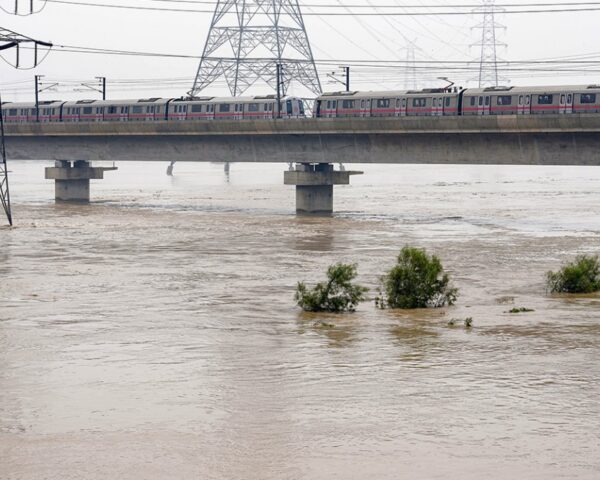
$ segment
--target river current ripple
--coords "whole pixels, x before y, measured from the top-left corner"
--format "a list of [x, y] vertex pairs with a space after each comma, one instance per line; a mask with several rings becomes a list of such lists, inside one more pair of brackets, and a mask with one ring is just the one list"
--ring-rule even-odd
[[[366, 174], [335, 190], [335, 215], [325, 218], [295, 217], [293, 188], [282, 186], [283, 165], [232, 165], [228, 176], [218, 164], [176, 164], [174, 177], [165, 176], [166, 164], [125, 164], [92, 186], [93, 203], [85, 206], [54, 205], [52, 183], [42, 180], [44, 163], [13, 163], [11, 182], [16, 228], [0, 227], [0, 479], [151, 479], [174, 478], [231, 479], [450, 479], [600, 479], [600, 296], [549, 296], [544, 290], [544, 273], [581, 253], [600, 253], [600, 168], [457, 166], [362, 166]], [[456, 306], [435, 311], [380, 311], [367, 301], [353, 315], [302, 314], [292, 300], [296, 281], [320, 281], [328, 264], [340, 261], [358, 263], [359, 282], [375, 290], [379, 275], [391, 266], [400, 248], [409, 243], [439, 255], [461, 293]], [[473, 317], [473, 327], [448, 326], [449, 319]], [[530, 307], [536, 311], [517, 315], [506, 312], [513, 307]]]

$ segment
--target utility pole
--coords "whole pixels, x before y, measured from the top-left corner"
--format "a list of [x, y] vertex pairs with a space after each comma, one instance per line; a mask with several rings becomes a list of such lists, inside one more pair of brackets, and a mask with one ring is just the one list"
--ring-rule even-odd
[[102, 100], [106, 100], [106, 77], [96, 77], [96, 79], [98, 79], [100, 83], [102, 95]]
[[281, 118], [281, 100], [282, 94], [281, 96], [282, 76], [282, 66], [279, 62], [276, 65], [276, 86], [277, 108], [277, 118]]
[[35, 75], [35, 99], [36, 117], [36, 121], [39, 122], [39, 101], [40, 85], [40, 81], [42, 77], [43, 79], [43, 75]]
[[343, 68], [345, 72], [345, 76], [346, 80], [345, 82], [346, 92], [349, 92], [350, 90], [350, 67], [348, 66], [344, 66], [346, 67], [341, 67]]
[[344, 80], [340, 80], [337, 75], [335, 71], [327, 74], [327, 76], [335, 82], [342, 84], [345, 88], [345, 91], [348, 92], [350, 91], [350, 67], [348, 66], [342, 66], [338, 68], [340, 68], [343, 70]]

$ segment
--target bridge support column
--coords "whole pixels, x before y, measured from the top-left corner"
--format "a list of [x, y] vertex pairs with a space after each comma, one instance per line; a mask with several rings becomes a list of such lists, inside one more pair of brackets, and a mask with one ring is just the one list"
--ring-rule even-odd
[[103, 179], [105, 171], [117, 170], [117, 167], [91, 167], [90, 162], [80, 160], [73, 162], [60, 160], [55, 162], [55, 167], [47, 167], [45, 170], [45, 178], [55, 180], [55, 200], [69, 202], [89, 202], [90, 198], [90, 179]]
[[300, 214], [329, 214], [333, 212], [333, 185], [349, 185], [350, 175], [362, 174], [364, 172], [358, 171], [335, 171], [333, 165], [325, 163], [311, 164], [301, 163], [303, 164], [297, 164], [294, 170], [284, 171], [284, 185], [296, 185], [296, 212]]

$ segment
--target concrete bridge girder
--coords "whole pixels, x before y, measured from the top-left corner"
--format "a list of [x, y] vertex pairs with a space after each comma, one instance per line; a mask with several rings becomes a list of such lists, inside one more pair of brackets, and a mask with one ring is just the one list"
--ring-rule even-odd
[[[361, 172], [334, 171], [331, 163], [458, 164], [552, 165], [600, 165], [600, 114], [579, 115], [550, 115], [446, 117], [363, 118], [233, 121], [62, 123], [30, 124], [9, 124], [6, 128], [6, 148], [10, 159], [39, 160], [171, 161], [171, 168], [175, 161], [266, 162], [297, 164], [296, 169], [284, 173], [284, 183], [296, 186], [297, 212], [331, 212], [333, 204], [333, 185], [348, 184], [350, 175]], [[57, 181], [57, 198], [68, 198], [74, 190], [80, 190], [72, 199], [89, 199], [89, 179], [97, 178], [89, 166], [88, 174], [79, 169], [79, 174], [89, 178], [58, 178], [74, 172], [57, 173], [50, 168], [47, 177]]]

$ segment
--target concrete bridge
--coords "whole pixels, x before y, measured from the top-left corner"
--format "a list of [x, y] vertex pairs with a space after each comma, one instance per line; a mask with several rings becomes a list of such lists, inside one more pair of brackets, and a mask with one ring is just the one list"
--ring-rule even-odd
[[349, 183], [349, 175], [361, 172], [333, 171], [332, 163], [481, 164], [548, 165], [600, 165], [600, 115], [571, 115], [547, 115], [442, 117], [359, 118], [234, 121], [184, 121], [12, 124], [6, 125], [6, 143], [9, 160], [55, 160], [62, 163], [46, 171], [47, 177], [57, 181], [57, 199], [86, 201], [85, 182], [87, 176], [87, 199], [89, 199], [89, 178], [101, 178], [102, 172], [88, 163], [97, 160], [136, 161], [286, 162], [298, 164], [295, 171], [285, 172], [284, 183], [297, 186], [297, 211], [332, 211], [333, 185]]

